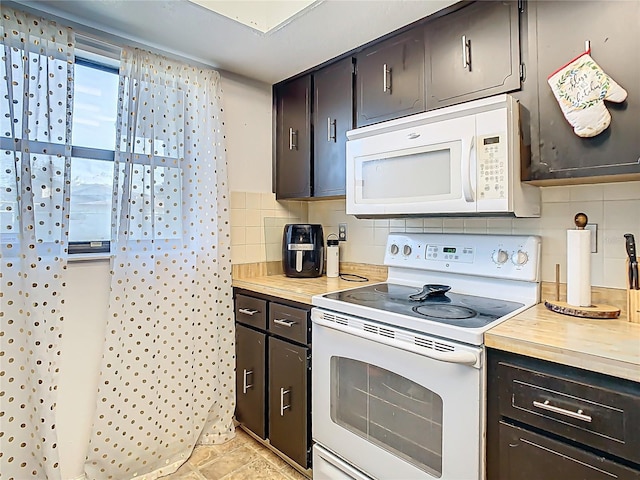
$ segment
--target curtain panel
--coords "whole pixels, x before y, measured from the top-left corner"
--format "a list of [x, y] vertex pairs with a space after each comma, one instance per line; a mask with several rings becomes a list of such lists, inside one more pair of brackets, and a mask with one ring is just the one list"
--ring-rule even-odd
[[124, 49], [121, 61], [112, 223], [112, 276], [109, 309], [96, 412], [85, 468], [88, 479], [156, 478], [174, 471], [189, 457], [196, 443], [221, 443], [235, 436], [232, 418], [235, 406], [235, 369], [230, 250], [229, 202], [219, 74], [213, 70], [196, 68], [137, 49]]
[[0, 5], [0, 33], [3, 51], [0, 73], [1, 134], [0, 215], [0, 477], [4, 479], [60, 479], [55, 413], [59, 372], [60, 341], [62, 332], [69, 208], [70, 155], [74, 49], [74, 34], [70, 29], [60, 27], [54, 23]]

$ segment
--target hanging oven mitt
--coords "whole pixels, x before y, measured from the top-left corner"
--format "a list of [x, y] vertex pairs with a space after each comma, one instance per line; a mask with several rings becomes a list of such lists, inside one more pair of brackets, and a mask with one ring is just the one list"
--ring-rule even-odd
[[604, 100], [612, 101], [618, 103], [623, 102], [627, 96], [627, 92], [604, 72], [598, 64], [590, 57], [590, 49], [559, 69], [548, 77], [548, 82], [560, 106], [565, 117], [574, 129], [575, 134], [581, 137], [593, 137], [605, 130], [610, 124], [611, 116], [605, 105]]

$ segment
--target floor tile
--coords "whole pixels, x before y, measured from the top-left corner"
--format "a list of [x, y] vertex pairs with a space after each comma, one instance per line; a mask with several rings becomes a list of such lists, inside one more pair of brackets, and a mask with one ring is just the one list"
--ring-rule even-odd
[[208, 480], [219, 480], [230, 473], [240, 469], [258, 457], [257, 452], [245, 446], [241, 446], [220, 456], [199, 469], [201, 474]]
[[258, 458], [243, 468], [232, 473], [224, 478], [224, 480], [291, 480], [276, 468], [277, 467], [263, 458]]

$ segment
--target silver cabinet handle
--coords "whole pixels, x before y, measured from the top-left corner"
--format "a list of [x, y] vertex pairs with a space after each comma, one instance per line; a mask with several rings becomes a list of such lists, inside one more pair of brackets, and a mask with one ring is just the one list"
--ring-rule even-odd
[[284, 405], [284, 397], [285, 395], [290, 393], [290, 390], [285, 390], [285, 389], [281, 387], [280, 392], [280, 415], [284, 417], [284, 412], [285, 410], [290, 408], [290, 404], [288, 405]]
[[387, 93], [391, 94], [391, 70], [386, 63], [384, 64], [383, 65], [383, 93]]
[[257, 310], [243, 308], [239, 308], [238, 311], [240, 313], [252, 316], [260, 312]]
[[462, 38], [462, 57], [463, 69], [468, 69], [469, 71], [471, 66], [470, 59], [470, 42], [467, 41], [466, 35], [462, 35], [461, 40]]
[[251, 370], [244, 369], [243, 372], [243, 394], [247, 394], [248, 389], [253, 387], [253, 384], [248, 384], [247, 381], [249, 375], [253, 374], [253, 371]]
[[[299, 149], [298, 148], [297, 143], [297, 139], [298, 131], [293, 129], [294, 128], [290, 128], [289, 131], [289, 150]], [[294, 141], [294, 135], [296, 138], [295, 144]]]
[[282, 319], [274, 319], [273, 322], [274, 323], [278, 325], [289, 327], [289, 328], [298, 322]]
[[[337, 132], [336, 123], [337, 120], [335, 118], [332, 122], [331, 117], [328, 117], [327, 122], [327, 141], [329, 142], [333, 141], [334, 143], [336, 140], [336, 136]], [[331, 132], [333, 127], [333, 135]]]
[[592, 417], [583, 413], [583, 410], [580, 409], [576, 412], [571, 411], [556, 406], [550, 405], [549, 400], [545, 400], [544, 402], [533, 401], [533, 406], [549, 411], [567, 416], [572, 418], [581, 420], [589, 423], [592, 421]]

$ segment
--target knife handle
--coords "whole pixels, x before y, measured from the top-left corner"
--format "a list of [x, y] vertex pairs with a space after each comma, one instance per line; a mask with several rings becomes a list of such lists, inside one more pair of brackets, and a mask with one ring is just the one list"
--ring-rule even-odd
[[626, 250], [629, 257], [630, 263], [632, 263], [636, 262], [636, 248], [634, 236], [633, 234], [628, 233], [624, 235], [626, 243]]

